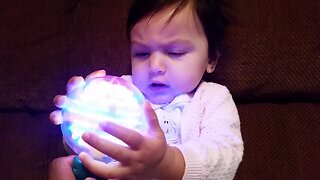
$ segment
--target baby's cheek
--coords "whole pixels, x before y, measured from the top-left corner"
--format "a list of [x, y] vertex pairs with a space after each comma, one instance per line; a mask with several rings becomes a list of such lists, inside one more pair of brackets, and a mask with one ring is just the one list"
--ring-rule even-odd
[[199, 84], [201, 80], [202, 76], [201, 77], [197, 77], [194, 76], [190, 77], [191, 78], [184, 80], [186, 81], [181, 82], [181, 91], [184, 91], [184, 93], [189, 93], [195, 89]]
[[139, 90], [142, 90], [142, 88], [146, 83], [147, 85], [147, 76], [140, 72], [141, 73], [135, 72], [137, 73], [132, 73], [132, 80], [134, 85], [138, 87]]

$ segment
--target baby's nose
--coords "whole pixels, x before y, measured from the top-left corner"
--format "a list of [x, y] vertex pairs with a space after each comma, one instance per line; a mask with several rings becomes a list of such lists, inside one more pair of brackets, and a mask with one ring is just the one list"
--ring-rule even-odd
[[155, 52], [151, 54], [149, 58], [149, 62], [150, 70], [151, 73], [156, 73], [156, 74], [160, 73], [164, 73], [166, 70], [166, 66], [165, 59], [164, 55], [163, 55], [159, 52]]

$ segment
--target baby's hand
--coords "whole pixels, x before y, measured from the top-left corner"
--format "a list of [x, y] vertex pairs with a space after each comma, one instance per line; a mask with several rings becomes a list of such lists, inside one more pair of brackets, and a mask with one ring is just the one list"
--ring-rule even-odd
[[100, 177], [110, 179], [154, 179], [152, 178], [161, 179], [181, 179], [184, 171], [184, 159], [181, 152], [177, 148], [171, 147], [166, 144], [165, 136], [160, 126], [155, 113], [149, 103], [145, 103], [144, 108], [148, 126], [148, 132], [145, 134], [140, 134], [133, 130], [111, 123], [107, 123], [101, 124], [101, 128], [106, 132], [116, 137], [126, 143], [130, 147], [126, 147], [113, 142], [101, 138], [95, 134], [91, 133], [84, 133], [82, 137], [86, 142], [98, 150], [118, 161], [107, 164], [93, 159], [85, 153], [80, 153], [79, 157], [85, 167], [91, 172]]
[[[67, 84], [66, 91], [67, 89], [67, 94], [71, 94], [76, 95], [78, 90], [79, 91], [82, 90], [82, 89], [86, 83], [86, 81], [96, 77], [101, 77], [106, 75], [106, 72], [103, 70], [99, 70], [90, 74], [84, 79], [83, 77], [79, 76], [75, 76], [70, 79]], [[56, 110], [51, 113], [49, 117], [52, 123], [56, 124], [57, 125], [61, 124], [63, 120], [61, 110]], [[53, 101], [56, 107], [61, 108], [62, 108], [64, 104], [68, 101], [68, 97], [65, 95], [57, 95], [54, 99]]]
[[73, 176], [72, 165], [74, 157], [75, 156], [69, 156], [65, 157], [60, 157], [56, 159], [55, 159], [50, 163], [49, 170], [49, 175], [48, 179], [51, 180], [74, 180], [76, 179], [74, 175]]

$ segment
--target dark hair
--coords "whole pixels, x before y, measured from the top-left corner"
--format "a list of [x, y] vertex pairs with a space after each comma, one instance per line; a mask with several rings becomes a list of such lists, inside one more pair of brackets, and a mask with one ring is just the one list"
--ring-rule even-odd
[[225, 41], [226, 31], [227, 26], [228, 26], [233, 18], [231, 16], [227, 11], [230, 6], [227, 1], [221, 0], [133, 0], [131, 8], [128, 15], [127, 26], [127, 35], [130, 41], [130, 33], [135, 24], [148, 15], [152, 15], [169, 6], [176, 5], [176, 9], [168, 20], [168, 22], [182, 9], [189, 3], [193, 3], [193, 9], [198, 17], [201, 23], [208, 41], [208, 48], [209, 56], [212, 60], [216, 59], [217, 52], [223, 54], [226, 45]]

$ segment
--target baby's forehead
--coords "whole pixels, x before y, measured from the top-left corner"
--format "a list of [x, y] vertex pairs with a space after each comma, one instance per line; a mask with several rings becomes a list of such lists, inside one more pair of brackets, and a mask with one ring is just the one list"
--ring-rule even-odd
[[203, 31], [202, 26], [197, 16], [193, 11], [192, 7], [187, 6], [180, 10], [175, 12], [175, 5], [150, 14], [146, 16], [142, 19], [132, 28], [131, 35], [137, 34], [142, 36], [146, 33], [154, 32], [157, 33], [167, 33], [168, 35], [172, 35], [176, 33], [182, 33], [184, 32], [193, 34], [194, 33], [198, 33]]

